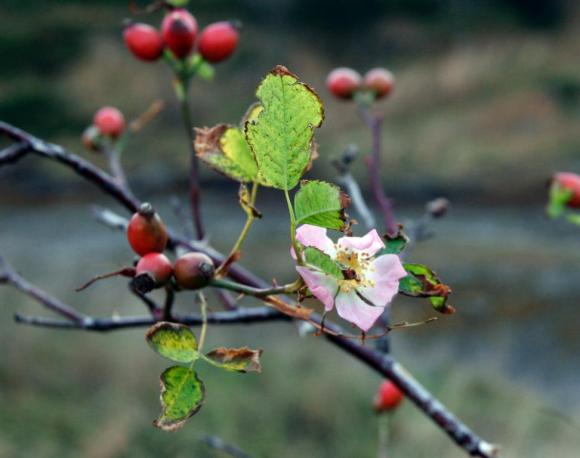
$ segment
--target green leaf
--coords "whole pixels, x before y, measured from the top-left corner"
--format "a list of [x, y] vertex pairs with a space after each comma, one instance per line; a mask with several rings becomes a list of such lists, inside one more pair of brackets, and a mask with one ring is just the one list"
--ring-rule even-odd
[[160, 379], [161, 385], [161, 397], [162, 413], [158, 419], [154, 421], [154, 426], [167, 431], [174, 431], [182, 427], [187, 420], [199, 411], [202, 406], [205, 395], [205, 388], [203, 382], [199, 379], [194, 371], [188, 368], [181, 366], [172, 366], [163, 372]]
[[175, 7], [181, 7], [186, 6], [189, 2], [189, 0], [167, 0], [167, 3], [172, 6]]
[[386, 244], [385, 248], [382, 249], [374, 256], [378, 257], [382, 255], [389, 254], [400, 254], [406, 247], [409, 242], [409, 239], [403, 231], [400, 228], [396, 235], [391, 235], [387, 234], [384, 236]]
[[159, 322], [150, 328], [146, 334], [146, 339], [151, 348], [160, 355], [175, 362], [186, 363], [191, 363], [199, 357], [196, 337], [188, 327], [180, 324], [165, 322]]
[[264, 350], [253, 350], [247, 347], [237, 348], [231, 348], [219, 347], [209, 352], [206, 356], [212, 364], [226, 370], [244, 373], [251, 372], [261, 372], [260, 356]]
[[314, 129], [321, 125], [324, 115], [322, 104], [317, 94], [283, 66], [277, 66], [265, 78], [259, 86], [256, 94], [263, 108], [255, 118], [245, 123], [246, 137], [256, 159], [260, 173], [273, 187], [284, 190], [290, 190], [296, 186], [310, 163], [311, 158]]
[[230, 178], [243, 183], [252, 182], [257, 179], [258, 171], [253, 155], [246, 141], [242, 131], [237, 127], [221, 124], [211, 128], [195, 128], [196, 136], [194, 143], [197, 155], [205, 163], [218, 172]]
[[302, 181], [300, 189], [296, 194], [294, 200], [294, 207], [297, 225], [308, 224], [341, 231], [347, 226], [346, 219], [345, 208], [349, 205], [350, 201], [349, 197], [336, 186], [322, 181]]
[[571, 213], [566, 216], [566, 219], [571, 223], [576, 225], [580, 225], [580, 214], [576, 213]]
[[306, 264], [314, 267], [338, 279], [344, 279], [342, 271], [338, 264], [329, 256], [318, 249], [313, 247], [306, 247], [303, 252]]
[[555, 219], [562, 215], [566, 208], [566, 205], [569, 201], [572, 195], [572, 191], [568, 189], [561, 187], [558, 183], [554, 181], [550, 187], [549, 200], [547, 208], [547, 213], [549, 217]]
[[409, 275], [400, 280], [399, 285], [399, 292], [412, 297], [428, 297], [434, 309], [440, 313], [449, 314], [454, 313], [455, 309], [447, 303], [447, 299], [451, 292], [451, 288], [442, 282], [433, 270], [421, 264], [415, 264], [405, 263], [404, 266]]

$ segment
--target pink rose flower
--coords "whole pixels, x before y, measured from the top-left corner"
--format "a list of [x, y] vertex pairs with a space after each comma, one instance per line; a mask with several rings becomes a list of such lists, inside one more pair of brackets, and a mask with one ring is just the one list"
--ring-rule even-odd
[[296, 238], [303, 246], [316, 248], [331, 258], [341, 270], [344, 278], [338, 278], [313, 265], [297, 266], [296, 269], [313, 295], [323, 303], [327, 312], [335, 306], [340, 317], [354, 324], [365, 333], [370, 329], [398, 291], [400, 279], [407, 275], [398, 256], [394, 254], [385, 254], [374, 257], [385, 245], [375, 229], [361, 237], [342, 237], [335, 243], [326, 235], [326, 229], [310, 225], [303, 225], [296, 230]]

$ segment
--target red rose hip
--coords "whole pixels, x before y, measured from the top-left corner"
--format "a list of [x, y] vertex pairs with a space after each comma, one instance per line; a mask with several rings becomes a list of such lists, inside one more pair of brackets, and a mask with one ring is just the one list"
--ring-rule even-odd
[[109, 105], [98, 110], [95, 115], [93, 120], [94, 124], [102, 134], [112, 137], [117, 137], [122, 134], [125, 126], [125, 120], [123, 114], [116, 108]]
[[136, 275], [132, 282], [134, 288], [142, 293], [146, 293], [156, 288], [163, 286], [169, 282], [173, 274], [173, 269], [171, 263], [167, 257], [161, 253], [149, 253], [141, 258], [138, 262], [135, 271]]
[[335, 96], [342, 99], [352, 99], [356, 91], [360, 90], [362, 80], [360, 74], [351, 68], [342, 67], [332, 70], [326, 79], [326, 85], [329, 91]]
[[198, 46], [198, 51], [205, 60], [212, 63], [216, 63], [224, 60], [234, 53], [238, 42], [239, 36], [238, 30], [235, 24], [226, 21], [222, 21], [209, 25], [203, 29], [200, 35]]
[[570, 172], [561, 172], [554, 175], [552, 182], [559, 186], [561, 188], [567, 190], [571, 192], [570, 198], [566, 204], [569, 207], [576, 208], [580, 208], [580, 175], [575, 174]]
[[174, 272], [176, 281], [179, 286], [184, 289], [198, 289], [206, 286], [213, 277], [215, 271], [213, 262], [208, 256], [202, 253], [197, 253], [188, 253], [180, 257], [175, 263]]
[[164, 251], [167, 245], [168, 237], [166, 228], [162, 220], [150, 204], [144, 202], [139, 209], [139, 211], [134, 214], [129, 222], [127, 230], [127, 237], [130, 245], [135, 252], [140, 256], [144, 256], [150, 253], [160, 253]]
[[404, 395], [398, 387], [394, 383], [389, 380], [384, 380], [380, 386], [374, 401], [374, 407], [376, 412], [379, 413], [391, 411], [397, 408], [404, 398]]
[[193, 49], [198, 29], [197, 21], [186, 9], [178, 8], [173, 10], [165, 16], [161, 27], [163, 40], [167, 46], [177, 58], [182, 59], [188, 56]]
[[395, 80], [393, 74], [389, 71], [383, 68], [374, 68], [367, 72], [364, 78], [364, 87], [369, 90], [374, 92], [377, 99], [383, 98], [391, 93], [393, 89]]
[[126, 46], [132, 53], [136, 57], [144, 61], [155, 61], [162, 55], [164, 47], [164, 43], [159, 31], [150, 25], [141, 23], [134, 23], [125, 28], [123, 35]]

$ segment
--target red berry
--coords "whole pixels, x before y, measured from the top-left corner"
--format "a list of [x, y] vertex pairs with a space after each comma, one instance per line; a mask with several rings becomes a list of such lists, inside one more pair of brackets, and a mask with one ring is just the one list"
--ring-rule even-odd
[[170, 280], [173, 274], [173, 269], [171, 263], [167, 257], [161, 253], [149, 253], [139, 260], [135, 269], [136, 276], [133, 280], [133, 285], [139, 292], [146, 293], [153, 289], [167, 284]]
[[134, 251], [140, 256], [144, 256], [150, 253], [160, 253], [164, 251], [166, 247], [168, 239], [167, 231], [163, 222], [150, 204], [144, 203], [136, 213], [132, 217], [128, 225], [127, 232], [128, 241]]
[[235, 51], [239, 37], [238, 31], [235, 25], [230, 22], [224, 21], [208, 25], [201, 33], [199, 38], [198, 51], [205, 60], [212, 63], [217, 63], [229, 57]]
[[342, 99], [351, 99], [356, 91], [360, 89], [361, 83], [361, 77], [359, 73], [352, 69], [344, 67], [340, 67], [333, 70], [327, 77], [326, 84], [329, 91], [335, 96]]
[[163, 40], [159, 31], [150, 25], [141, 23], [135, 23], [137, 24], [132, 24], [125, 28], [123, 35], [125, 43], [128, 49], [138, 58], [145, 61], [155, 61], [162, 55], [164, 46]]
[[558, 186], [564, 189], [571, 191], [571, 196], [566, 205], [573, 208], [580, 208], [580, 176], [576, 174], [569, 172], [561, 172], [554, 175], [553, 180]]
[[393, 89], [395, 80], [393, 74], [389, 71], [383, 68], [374, 68], [367, 72], [364, 78], [364, 84], [365, 88], [374, 92], [377, 99], [383, 98], [391, 93]]
[[113, 137], [118, 137], [123, 132], [125, 125], [125, 120], [123, 115], [116, 107], [106, 106], [98, 110], [95, 115], [93, 120], [95, 125], [103, 135], [107, 135]]
[[175, 264], [174, 271], [177, 283], [181, 288], [188, 289], [198, 289], [206, 286], [213, 277], [214, 273], [214, 266], [212, 260], [206, 255], [202, 253], [188, 253], [178, 258]]
[[393, 410], [397, 408], [399, 404], [403, 401], [404, 395], [396, 385], [389, 380], [385, 380], [380, 386], [374, 401], [375, 412], [380, 413]]
[[99, 129], [94, 125], [90, 125], [92, 126], [87, 127], [83, 133], [81, 139], [84, 147], [89, 151], [97, 153], [102, 151], [102, 147], [100, 133]]
[[176, 57], [181, 59], [188, 56], [192, 51], [195, 41], [198, 29], [197, 23], [194, 17], [186, 9], [177, 8], [166, 15], [161, 26], [163, 40]]

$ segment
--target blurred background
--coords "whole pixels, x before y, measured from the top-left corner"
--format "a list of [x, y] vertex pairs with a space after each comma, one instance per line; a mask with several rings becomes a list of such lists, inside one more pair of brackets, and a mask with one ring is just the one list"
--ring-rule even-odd
[[[318, 91], [326, 105], [326, 121], [317, 134], [320, 157], [310, 175], [336, 181], [329, 159], [354, 142], [366, 154], [371, 140], [353, 105], [333, 100], [323, 86], [327, 73], [336, 66], [351, 66], [363, 73], [374, 65], [387, 67], [397, 75], [395, 95], [375, 107], [385, 113], [383, 174], [386, 192], [395, 199], [397, 217], [403, 221], [419, 216], [426, 201], [442, 195], [454, 203], [449, 216], [433, 225], [436, 237], [417, 246], [408, 259], [432, 266], [453, 289], [457, 314], [427, 326], [392, 333], [393, 353], [437, 396], [487, 440], [501, 444], [506, 457], [576, 457], [580, 448], [580, 322], [577, 317], [580, 253], [578, 228], [545, 219], [546, 181], [553, 171], [580, 169], [580, 6], [573, 1], [473, 0], [319, 0], [199, 0], [190, 7], [201, 26], [217, 20], [239, 18], [244, 24], [239, 50], [232, 59], [218, 66], [214, 82], [194, 82], [192, 101], [195, 126], [238, 121], [251, 102], [259, 79], [276, 64], [284, 64]], [[333, 457], [376, 456], [378, 422], [370, 407], [380, 377], [318, 338], [299, 339], [293, 325], [209, 328], [210, 343], [264, 347], [263, 374], [244, 376], [203, 369], [208, 396], [203, 410], [182, 431], [168, 435], [149, 426], [158, 412], [158, 375], [167, 364], [145, 347], [142, 329], [105, 335], [26, 328], [12, 323], [13, 312], [44, 313], [33, 301], [2, 286], [0, 332], [0, 457], [223, 457], [200, 442], [200, 434], [215, 434], [259, 457]], [[132, 119], [158, 98], [166, 101], [166, 110], [128, 146], [123, 162], [137, 194], [157, 206], [167, 222], [177, 224], [168, 202], [172, 195], [185, 196], [189, 153], [173, 95], [169, 70], [162, 64], [145, 64], [132, 58], [121, 42], [122, 20], [131, 15], [125, 0], [0, 1], [0, 119], [64, 146], [103, 166], [103, 158], [83, 152], [79, 136], [99, 107], [114, 104]], [[145, 312], [118, 278], [76, 294], [73, 289], [92, 276], [127, 264], [133, 257], [123, 236], [93, 223], [88, 206], [95, 203], [122, 210], [75, 175], [53, 163], [32, 157], [0, 170], [0, 250], [27, 278], [84, 312], [102, 316]], [[394, 417], [391, 453], [395, 457], [459, 457], [464, 455], [408, 402]], [[213, 244], [226, 251], [240, 231], [244, 218], [236, 203], [237, 186], [205, 168], [203, 211]], [[255, 225], [247, 244], [247, 253], [285, 253], [288, 242], [286, 212], [278, 193], [263, 191], [257, 202], [266, 217]], [[267, 277], [288, 278], [293, 273], [290, 258], [252, 255], [242, 262]], [[426, 302], [396, 299], [393, 320], [419, 320], [434, 315]], [[367, 183], [361, 161], [353, 170], [363, 186]], [[159, 25], [160, 13], [136, 18]], [[191, 311], [193, 297], [185, 296], [178, 306]]]

